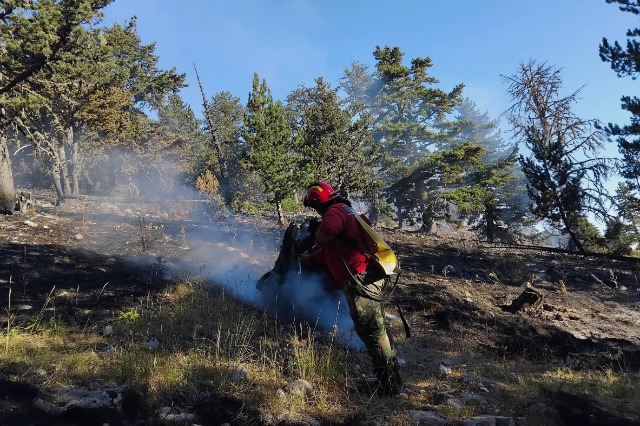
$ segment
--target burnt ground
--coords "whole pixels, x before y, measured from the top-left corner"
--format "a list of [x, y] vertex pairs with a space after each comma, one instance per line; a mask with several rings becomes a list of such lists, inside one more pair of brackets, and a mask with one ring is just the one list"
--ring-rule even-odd
[[[420, 347], [424, 335], [436, 335], [444, 339], [462, 339], [470, 351], [482, 351], [497, 359], [516, 361], [521, 358], [547, 365], [566, 366], [577, 369], [610, 369], [636, 375], [640, 366], [640, 261], [613, 259], [484, 244], [463, 233], [431, 236], [411, 232], [381, 231], [400, 258], [403, 272], [395, 297], [412, 327], [413, 343], [404, 346]], [[249, 217], [196, 221], [187, 216], [181, 204], [130, 204], [108, 200], [70, 202], [58, 208], [42, 203], [35, 214], [0, 217], [0, 325], [6, 329], [9, 298], [15, 323], [25, 322], [55, 297], [56, 314], [75, 327], [100, 327], [114, 317], [114, 313], [152, 292], [161, 291], [164, 281], [188, 273], [197, 273], [210, 259], [237, 258], [257, 276], [272, 267], [283, 230], [271, 225], [274, 221]], [[563, 424], [637, 424], [640, 418], [640, 403], [615, 411], [604, 409], [580, 396], [580, 403], [570, 399], [576, 396], [558, 393], [548, 396]], [[508, 307], [526, 288], [531, 288], [544, 297], [536, 310], [509, 312]], [[0, 376], [0, 390], [6, 399], [23, 388], [26, 402], [35, 391], [26, 383], [6, 383]], [[420, 371], [408, 369], [407, 383], [417, 383], [422, 379]], [[419, 363], [419, 355], [406, 354], [407, 362]], [[586, 416], [590, 423], [579, 423], [580, 416]]]

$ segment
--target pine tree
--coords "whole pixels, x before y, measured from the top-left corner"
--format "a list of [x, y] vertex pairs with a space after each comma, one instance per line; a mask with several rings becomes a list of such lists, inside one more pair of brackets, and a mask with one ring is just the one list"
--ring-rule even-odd
[[473, 101], [466, 99], [456, 108], [458, 112], [456, 117], [458, 121], [454, 138], [457, 143], [470, 143], [482, 146], [486, 150], [481, 164], [467, 175], [467, 185], [457, 189], [450, 194], [448, 199], [456, 204], [459, 212], [475, 229], [483, 231], [490, 242], [498, 237], [506, 238], [515, 236], [517, 228], [521, 227], [528, 207], [527, 196], [524, 185], [519, 186], [517, 180], [518, 171], [515, 166], [517, 162], [517, 149], [504, 141], [498, 129], [498, 120], [490, 120], [487, 113], [480, 113]]
[[19, 86], [41, 72], [46, 65], [60, 61], [61, 55], [70, 44], [73, 34], [80, 29], [81, 24], [87, 24], [96, 18], [98, 11], [109, 4], [111, 0], [79, 0], [69, 1], [58, 1], [36, 2], [30, 1], [2, 2], [0, 6], [0, 212], [11, 213], [15, 199], [15, 191], [6, 135], [7, 127], [12, 124], [12, 119], [17, 111], [11, 107], [11, 102], [19, 92]]
[[337, 191], [345, 195], [366, 192], [379, 185], [374, 166], [378, 162], [379, 146], [372, 138], [370, 117], [365, 114], [358, 115], [344, 105], [338, 94], [338, 90], [333, 88], [321, 78], [317, 78], [315, 87], [309, 88], [302, 86], [289, 95], [287, 106], [294, 114], [302, 142], [307, 165], [312, 172], [312, 179], [330, 182]]
[[[637, 178], [640, 174], [640, 99], [635, 96], [624, 95], [621, 99], [623, 109], [631, 114], [630, 124], [622, 125], [609, 123], [605, 129], [608, 135], [614, 137], [618, 145], [619, 151], [622, 155], [622, 164], [619, 172], [625, 180], [624, 189], [624, 198], [626, 202], [619, 207], [624, 208], [633, 208], [637, 209], [640, 205], [640, 183]], [[624, 47], [616, 40], [612, 45], [605, 37], [599, 47], [600, 58], [605, 62], [609, 62], [613, 71], [620, 77], [630, 77], [635, 80], [640, 76], [640, 28], [628, 29], [626, 34], [628, 38]], [[640, 3], [636, 0], [605, 0], [609, 3], [618, 4], [621, 11], [628, 12], [636, 15], [640, 15]], [[640, 209], [633, 212], [621, 212], [627, 216], [640, 216]]]
[[245, 194], [252, 192], [253, 182], [243, 168], [239, 165], [243, 150], [246, 150], [246, 144], [242, 137], [242, 128], [245, 110], [239, 98], [233, 96], [228, 92], [223, 91], [213, 96], [210, 100], [205, 102], [205, 112], [206, 120], [204, 128], [209, 137], [200, 155], [197, 174], [210, 173], [219, 182], [222, 199], [229, 205], [234, 199], [238, 200]]
[[564, 98], [559, 95], [562, 80], [558, 69], [532, 61], [521, 63], [517, 74], [504, 78], [509, 85], [508, 90], [514, 102], [508, 117], [516, 135], [520, 137], [530, 155], [520, 154], [519, 161], [528, 182], [527, 187], [532, 204], [532, 212], [538, 217], [547, 221], [564, 235], [569, 235], [572, 243], [578, 250], [584, 251], [580, 236], [580, 223], [589, 212], [604, 220], [608, 219], [607, 195], [602, 184], [609, 174], [609, 159], [596, 156], [603, 145], [604, 139], [602, 132], [596, 128], [594, 120], [585, 120], [578, 117], [570, 110], [576, 100], [578, 91]]
[[285, 225], [286, 222], [282, 206], [282, 201], [291, 196], [307, 182], [309, 178], [303, 163], [303, 158], [300, 152], [300, 140], [294, 133], [288, 119], [286, 110], [282, 102], [273, 100], [271, 93], [265, 81], [260, 82], [258, 75], [254, 74], [252, 89], [247, 106], [244, 123], [244, 138], [247, 143], [248, 151], [244, 159], [245, 166], [251, 171], [256, 173], [261, 187], [268, 196], [268, 201], [275, 205], [279, 225]]
[[432, 64], [431, 59], [419, 57], [412, 59], [409, 66], [403, 64], [404, 54], [398, 47], [383, 47], [377, 46], [373, 54], [376, 61], [376, 70], [370, 75], [366, 67], [354, 63], [347, 72], [342, 84], [347, 93], [347, 99], [352, 103], [363, 106], [373, 119], [374, 139], [381, 144], [387, 160], [379, 165], [381, 175], [386, 185], [395, 189], [389, 193], [389, 201], [395, 205], [398, 218], [398, 225], [402, 227], [404, 222], [413, 222], [428, 201], [422, 198], [426, 191], [425, 181], [416, 181], [411, 185], [402, 184], [409, 176], [417, 177], [421, 175], [420, 165], [433, 149], [449, 148], [451, 124], [448, 120], [448, 116], [456, 105], [461, 102], [463, 85], [458, 85], [448, 92], [434, 87], [439, 81], [427, 73]]

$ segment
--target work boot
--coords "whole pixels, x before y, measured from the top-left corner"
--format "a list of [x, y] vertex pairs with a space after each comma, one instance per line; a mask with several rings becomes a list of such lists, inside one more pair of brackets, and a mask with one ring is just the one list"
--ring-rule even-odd
[[403, 380], [400, 371], [399, 365], [396, 358], [394, 356], [390, 362], [394, 378], [398, 387], [402, 390], [403, 384]]
[[376, 376], [378, 380], [377, 392], [379, 396], [395, 396], [400, 394], [402, 390], [402, 380], [396, 360], [393, 358], [387, 367], [375, 369]]

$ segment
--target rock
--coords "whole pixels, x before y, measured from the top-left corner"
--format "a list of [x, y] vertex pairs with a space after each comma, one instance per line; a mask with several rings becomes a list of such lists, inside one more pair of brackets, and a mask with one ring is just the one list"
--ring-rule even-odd
[[513, 418], [509, 417], [501, 416], [479, 416], [469, 419], [467, 419], [463, 422], [463, 426], [515, 426], [516, 422]]
[[160, 343], [158, 339], [154, 336], [144, 336], [143, 339], [149, 349], [153, 350], [157, 349], [160, 345]]
[[454, 398], [451, 398], [446, 401], [446, 405], [455, 409], [460, 409], [464, 408], [464, 404], [460, 401]]
[[22, 304], [23, 305], [17, 305], [15, 309], [19, 311], [26, 311], [31, 310], [34, 308], [30, 305], [26, 305]]
[[501, 416], [496, 416], [496, 426], [516, 426], [516, 421], [515, 419], [511, 417]]
[[449, 367], [451, 367], [456, 364], [455, 363], [452, 359], [443, 359], [440, 363], [440, 365], [443, 365]]
[[65, 407], [59, 407], [55, 404], [38, 397], [33, 400], [33, 407], [38, 409], [49, 415], [59, 415], [65, 411]]
[[464, 392], [460, 394], [460, 398], [463, 400], [468, 401], [481, 402], [485, 402], [484, 398], [476, 394]]
[[360, 365], [357, 364], [353, 366], [351, 372], [352, 370], [352, 375], [356, 376], [360, 376], [362, 372], [361, 369]]
[[298, 396], [304, 396], [309, 398], [313, 396], [313, 388], [311, 384], [307, 381], [303, 379], [298, 379], [286, 385], [285, 390], [287, 393]]
[[81, 240], [83, 239], [83, 235], [81, 234], [77, 234], [73, 237], [77, 240]]
[[460, 377], [460, 381], [464, 382], [465, 383], [471, 383], [474, 381], [474, 377], [472, 375], [468, 374], [464, 374]]
[[166, 422], [174, 422], [176, 423], [181, 422], [192, 421], [195, 417], [195, 415], [191, 413], [170, 413], [160, 417]]
[[24, 224], [32, 228], [37, 228], [38, 226], [38, 224], [33, 222], [29, 220], [27, 220], [23, 222], [25, 223]]
[[453, 425], [453, 422], [447, 417], [436, 411], [412, 410], [408, 410], [406, 413], [415, 424], [422, 425], [431, 425], [435, 426], [444, 425]]
[[65, 388], [46, 398], [36, 398], [33, 405], [49, 414], [61, 414], [73, 408], [91, 409], [112, 408], [118, 408], [122, 401], [123, 388], [108, 388], [96, 390], [89, 390], [82, 388]]
[[113, 327], [110, 325], [108, 325], [104, 327], [102, 332], [103, 336], [110, 336], [112, 333], [113, 335]]
[[248, 373], [247, 369], [243, 366], [239, 366], [235, 371], [231, 379], [232, 382], [239, 382], [243, 380], [247, 377]]
[[438, 371], [441, 376], [447, 376], [451, 375], [452, 371], [451, 367], [450, 367], [440, 364], [438, 367]]

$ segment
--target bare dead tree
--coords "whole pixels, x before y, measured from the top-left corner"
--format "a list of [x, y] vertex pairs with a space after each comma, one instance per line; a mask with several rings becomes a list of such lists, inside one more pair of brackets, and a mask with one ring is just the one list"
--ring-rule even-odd
[[562, 81], [559, 70], [531, 59], [528, 63], [521, 63], [517, 74], [507, 77], [503, 76], [513, 103], [507, 111], [507, 118], [515, 134], [530, 152], [519, 156], [519, 162], [528, 181], [527, 187], [529, 196], [533, 203], [532, 210], [537, 216], [548, 221], [561, 232], [569, 236], [579, 251], [585, 251], [580, 238], [580, 223], [588, 212], [603, 220], [609, 219], [609, 206], [612, 200], [603, 185], [611, 170], [612, 159], [598, 156], [606, 140], [596, 120], [579, 118], [571, 109], [576, 100], [580, 89], [564, 97], [560, 96]]
[[217, 131], [217, 126], [208, 101], [195, 64], [194, 63], [194, 68], [201, 93], [203, 102], [204, 114], [210, 129], [210, 134], [212, 146], [214, 147], [218, 161], [219, 169], [218, 180], [219, 180], [222, 196], [226, 203], [230, 202], [232, 197], [231, 193], [227, 163], [225, 153], [219, 140], [216, 135]]

